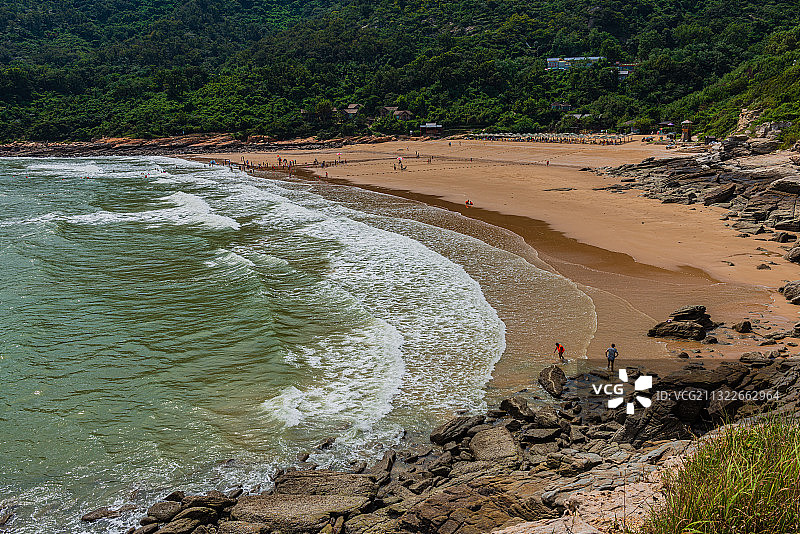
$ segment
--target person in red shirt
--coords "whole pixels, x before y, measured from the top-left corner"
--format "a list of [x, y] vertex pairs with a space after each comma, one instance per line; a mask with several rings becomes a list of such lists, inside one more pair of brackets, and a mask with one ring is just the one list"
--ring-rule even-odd
[[560, 343], [556, 343], [556, 347], [554, 351], [554, 354], [558, 354], [561, 363], [563, 363], [567, 361], [564, 357], [564, 351], [565, 351], [564, 347]]

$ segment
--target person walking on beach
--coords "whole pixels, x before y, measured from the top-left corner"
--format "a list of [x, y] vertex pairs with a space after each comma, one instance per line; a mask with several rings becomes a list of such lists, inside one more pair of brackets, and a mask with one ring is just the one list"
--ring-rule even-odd
[[606, 354], [608, 362], [607, 369], [610, 369], [613, 373], [614, 369], [614, 361], [618, 355], [618, 351], [615, 347], [615, 345], [613, 342], [610, 347], [606, 350]]
[[561, 363], [565, 363], [566, 361], [564, 354], [565, 349], [564, 349], [563, 345], [557, 342], [556, 347], [554, 351], [554, 354], [558, 354]]

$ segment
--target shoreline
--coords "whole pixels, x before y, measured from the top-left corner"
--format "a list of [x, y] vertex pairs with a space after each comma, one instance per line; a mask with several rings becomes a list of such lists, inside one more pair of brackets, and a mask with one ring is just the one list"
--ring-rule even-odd
[[[329, 151], [229, 154], [231, 162], [244, 158], [254, 164], [271, 164], [276, 155], [286, 154], [300, 162], [312, 159], [338, 158], [348, 163], [299, 172], [324, 182], [350, 186], [421, 202], [507, 230], [521, 237], [548, 269], [576, 283], [595, 303], [599, 326], [586, 355], [591, 358], [599, 358], [610, 343], [616, 343], [623, 357], [654, 358], [675, 363], [680, 352], [718, 359], [736, 358], [743, 353], [759, 349], [764, 334], [793, 327], [797, 313], [775, 289], [791, 278], [790, 265], [781, 265], [764, 272], [755, 268], [763, 259], [765, 243], [738, 238], [719, 221], [720, 208], [664, 204], [642, 197], [638, 191], [613, 192], [609, 187], [614, 181], [584, 171], [590, 166], [639, 162], [642, 155], [660, 153], [662, 157], [673, 156], [662, 147], [643, 147], [633, 144], [606, 147], [537, 144], [532, 149], [523, 143], [483, 143], [432, 141], [421, 143], [387, 143], [377, 147], [345, 147], [334, 153]], [[646, 337], [646, 331], [679, 307], [697, 304], [706, 306], [713, 319], [729, 325], [746, 319], [754, 323], [755, 334], [740, 334], [724, 327], [712, 332], [721, 344], [711, 345], [690, 341]], [[397, 153], [403, 153], [409, 172], [393, 172], [390, 167]], [[604, 216], [622, 206], [630, 208], [619, 216]], [[462, 204], [459, 197], [473, 199], [473, 207]], [[735, 268], [723, 260], [736, 255]], [[427, 163], [425, 152], [433, 153], [434, 164]], [[502, 359], [494, 375], [502, 375]], [[654, 227], [655, 236], [641, 229]], [[205, 156], [197, 159], [207, 160], [221, 155]], [[471, 163], [466, 154], [475, 153]], [[658, 232], [666, 233], [660, 243]], [[757, 253], [746, 251], [750, 245]]]

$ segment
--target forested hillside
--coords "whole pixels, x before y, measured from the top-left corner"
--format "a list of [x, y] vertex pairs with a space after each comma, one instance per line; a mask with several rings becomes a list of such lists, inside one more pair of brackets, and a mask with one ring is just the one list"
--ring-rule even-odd
[[[222, 0], [6, 0], [0, 7], [0, 139], [85, 139], [103, 136], [155, 136], [208, 131], [288, 137], [315, 134], [332, 136], [373, 131], [401, 133], [426, 120], [442, 122], [447, 128], [482, 127], [519, 131], [577, 128], [620, 128], [630, 120], [645, 128], [663, 120], [694, 119], [704, 131], [721, 134], [733, 125], [742, 105], [767, 107], [765, 118], [798, 118], [798, 47], [800, 3], [795, 0], [639, 0], [594, 2], [583, 0], [356, 0], [352, 1]], [[546, 56], [596, 55], [608, 58], [594, 65], [565, 71], [545, 71]], [[369, 122], [380, 106], [396, 106], [414, 114], [408, 123], [390, 117]], [[365, 110], [346, 120], [333, 109], [361, 103]], [[619, 80], [616, 63], [639, 63], [627, 79]], [[567, 103], [573, 110], [551, 110], [553, 103]], [[575, 113], [591, 114], [578, 120]]]

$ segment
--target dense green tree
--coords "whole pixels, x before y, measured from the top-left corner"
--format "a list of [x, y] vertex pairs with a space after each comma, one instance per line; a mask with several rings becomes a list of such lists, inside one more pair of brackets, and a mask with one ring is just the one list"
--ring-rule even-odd
[[[286, 137], [316, 133], [330, 136], [376, 132], [404, 133], [423, 120], [441, 121], [449, 128], [490, 128], [517, 131], [568, 128], [615, 128], [632, 119], [644, 129], [662, 119], [692, 118], [702, 131], [721, 133], [735, 123], [739, 109], [746, 105], [764, 110], [763, 119], [799, 120], [795, 62], [800, 40], [800, 4], [794, 0], [705, 0], [699, 3], [674, 0], [611, 0], [600, 4], [586, 0], [455, 0], [146, 0], [8, 0], [0, 6], [0, 139], [85, 139], [107, 135], [155, 136], [194, 132], [230, 131], [243, 136], [255, 133]], [[595, 65], [564, 71], [545, 71], [546, 56], [601, 55], [607, 59]], [[365, 120], [386, 104], [412, 111], [415, 121]], [[366, 111], [349, 121], [332, 110], [358, 101]], [[567, 113], [550, 109], [553, 103], [569, 103], [575, 112], [592, 115], [579, 123]], [[615, 62], [640, 64], [628, 79], [619, 81]]]

